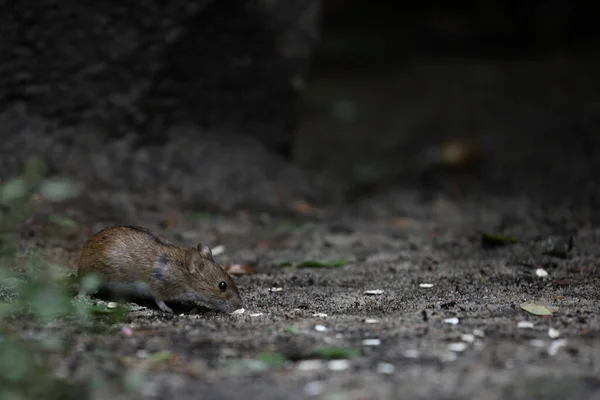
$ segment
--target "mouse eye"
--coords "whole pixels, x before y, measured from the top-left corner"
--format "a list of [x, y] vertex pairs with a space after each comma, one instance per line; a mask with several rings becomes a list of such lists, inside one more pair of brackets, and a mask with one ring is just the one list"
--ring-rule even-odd
[[225, 291], [226, 290], [228, 286], [226, 282], [225, 281], [221, 281], [220, 283], [219, 281], [218, 287], [221, 291]]

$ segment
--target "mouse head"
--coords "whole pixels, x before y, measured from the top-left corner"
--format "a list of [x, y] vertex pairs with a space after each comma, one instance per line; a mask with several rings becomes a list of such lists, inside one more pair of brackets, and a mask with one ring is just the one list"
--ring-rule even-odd
[[191, 248], [186, 251], [186, 262], [187, 274], [189, 278], [188, 285], [191, 291], [187, 295], [197, 301], [204, 302], [211, 306], [215, 309], [220, 311], [229, 313], [243, 307], [243, 303], [237, 287], [235, 283], [231, 278], [213, 258], [211, 248], [200, 242], [196, 248]]

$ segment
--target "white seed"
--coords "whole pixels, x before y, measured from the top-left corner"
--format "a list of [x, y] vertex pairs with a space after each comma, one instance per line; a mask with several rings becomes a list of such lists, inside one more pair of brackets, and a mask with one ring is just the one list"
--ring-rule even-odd
[[368, 346], [378, 346], [381, 344], [381, 340], [376, 338], [372, 339], [364, 339], [362, 342], [363, 345]]
[[481, 329], [474, 329], [473, 332], [474, 335], [478, 337], [485, 337], [485, 332]]
[[553, 356], [557, 354], [559, 349], [567, 344], [567, 341], [564, 339], [553, 340], [552, 342], [549, 347], [548, 346], [547, 353], [551, 356]]
[[475, 338], [476, 337], [472, 334], [463, 334], [462, 336], [461, 334], [461, 339], [463, 342], [472, 343], [474, 342]]
[[242, 314], [246, 311], [245, 310], [244, 308], [241, 308], [236, 310], [232, 312], [230, 313], [236, 315]]
[[380, 321], [374, 318], [366, 318], [364, 322], [368, 324], [374, 324], [379, 322]]
[[380, 295], [384, 293], [384, 290], [377, 289], [375, 290], [368, 290], [364, 291], [364, 294], [367, 295]]
[[420, 283], [419, 286], [421, 288], [431, 288], [435, 285], [431, 283]]
[[395, 367], [393, 364], [389, 363], [383, 363], [383, 362], [378, 364], [376, 370], [378, 373], [385, 374], [391, 374], [394, 372], [395, 368]]
[[297, 365], [297, 369], [301, 371], [311, 371], [320, 369], [324, 366], [324, 362], [323, 361], [318, 359], [313, 359], [315, 360], [304, 360], [300, 361]]
[[217, 256], [222, 254], [225, 252], [225, 248], [223, 245], [219, 245], [211, 249], [211, 250], [213, 256]]
[[332, 360], [328, 362], [328, 369], [332, 371], [342, 371], [348, 369], [350, 364], [348, 360], [344, 359], [341, 359], [337, 360]]
[[259, 313], [254, 313], [250, 314], [250, 317], [258, 317], [263, 315], [263, 313], [261, 312], [257, 312]]
[[326, 318], [328, 315], [324, 313], [323, 313], [315, 313], [312, 315], [313, 317]]
[[107, 304], [107, 308], [112, 308], [110, 309], [117, 308], [118, 304], [115, 302], [108, 302]]
[[533, 328], [534, 326], [534, 324], [532, 322], [528, 321], [520, 321], [517, 325], [518, 328], [526, 329]]
[[454, 352], [461, 352], [465, 351], [468, 347], [468, 344], [464, 342], [454, 342], [456, 343], [452, 343], [448, 344], [448, 350]]
[[541, 268], [537, 268], [535, 272], [535, 274], [539, 277], [546, 277], [548, 276], [548, 272], [545, 269]]
[[540, 339], [533, 339], [529, 341], [529, 343], [531, 346], [540, 348], [545, 347], [545, 341]]
[[280, 287], [273, 287], [268, 290], [271, 292], [280, 292], [284, 289]]
[[420, 353], [419, 350], [414, 349], [410, 349], [403, 352], [403, 356], [406, 358], [409, 358], [416, 359], [420, 357]]
[[444, 323], [451, 324], [451, 325], [455, 325], [459, 323], [459, 319], [455, 317], [451, 317], [453, 318], [444, 319]]
[[548, 333], [548, 335], [551, 339], [555, 339], [559, 337], [560, 336], [560, 332], [556, 329], [552, 328], [549, 328]]
[[322, 325], [316, 325], [315, 328], [315, 330], [319, 332], [323, 332], [327, 331], [327, 327], [326, 327]]

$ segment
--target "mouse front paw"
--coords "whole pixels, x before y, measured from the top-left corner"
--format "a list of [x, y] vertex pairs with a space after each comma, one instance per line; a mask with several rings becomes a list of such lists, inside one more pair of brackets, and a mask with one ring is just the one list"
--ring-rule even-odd
[[159, 308], [163, 311], [166, 312], [171, 313], [173, 312], [172, 309], [167, 306], [163, 300], [156, 300], [156, 303]]

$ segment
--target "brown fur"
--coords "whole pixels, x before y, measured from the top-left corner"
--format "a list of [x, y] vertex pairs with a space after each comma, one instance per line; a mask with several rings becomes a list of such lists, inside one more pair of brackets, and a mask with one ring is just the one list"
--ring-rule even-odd
[[[78, 274], [80, 278], [86, 274], [94, 272], [101, 274], [107, 283], [130, 284], [141, 282], [147, 284], [149, 291], [161, 308], [166, 311], [171, 310], [164, 305], [164, 301], [196, 301], [203, 302], [220, 311], [230, 312], [243, 307], [243, 303], [236, 285], [229, 275], [213, 260], [209, 249], [201, 243], [195, 248], [186, 248], [175, 245], [144, 228], [133, 226], [115, 226], [103, 230], [94, 235], [84, 246], [80, 257]], [[221, 290], [218, 284], [223, 281], [227, 284], [227, 290]]]

